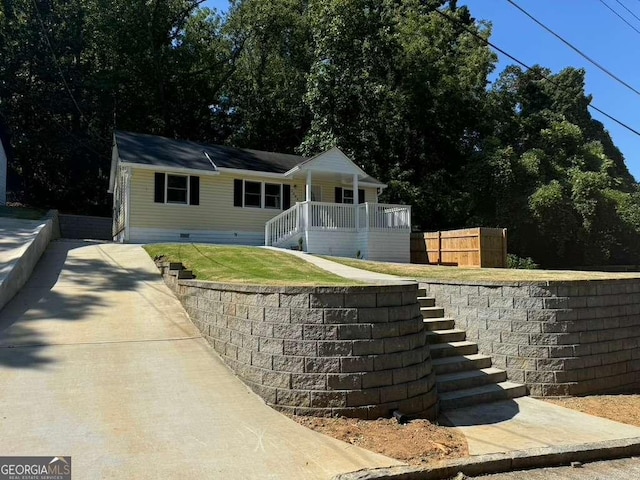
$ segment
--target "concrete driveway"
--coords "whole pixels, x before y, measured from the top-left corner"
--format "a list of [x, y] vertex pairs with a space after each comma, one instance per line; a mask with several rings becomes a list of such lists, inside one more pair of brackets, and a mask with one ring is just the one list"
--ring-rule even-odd
[[139, 246], [59, 241], [51, 243], [26, 286], [0, 313], [0, 455], [72, 455], [74, 478], [90, 479], [123, 478], [223, 478], [228, 479], [271, 478], [329, 478], [335, 474], [363, 468], [396, 465], [396, 461], [323, 436], [300, 426], [269, 408], [229, 371], [199, 334], [172, 293], [163, 284], [152, 261]]

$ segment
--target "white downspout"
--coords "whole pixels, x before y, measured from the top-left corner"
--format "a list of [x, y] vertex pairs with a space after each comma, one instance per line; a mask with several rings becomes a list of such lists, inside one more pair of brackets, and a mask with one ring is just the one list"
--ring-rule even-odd
[[128, 243], [130, 238], [130, 222], [131, 200], [131, 192], [132, 172], [131, 168], [127, 167], [125, 171], [125, 185], [126, 183], [125, 192], [126, 196], [125, 209], [125, 222], [124, 243]]

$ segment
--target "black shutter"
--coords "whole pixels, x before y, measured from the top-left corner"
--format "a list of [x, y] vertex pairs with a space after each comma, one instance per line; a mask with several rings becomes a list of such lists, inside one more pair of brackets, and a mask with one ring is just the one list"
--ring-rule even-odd
[[155, 173], [155, 182], [154, 203], [165, 203], [165, 173]]
[[343, 203], [343, 197], [342, 188], [340, 187], [335, 187], [335, 203]]
[[190, 197], [189, 201], [190, 205], [200, 205], [199, 199], [200, 195], [200, 180], [198, 176], [190, 176]]
[[241, 180], [236, 179], [235, 181], [234, 179], [234, 206], [238, 207], [242, 207], [243, 203], [243, 181]]
[[283, 195], [282, 204], [282, 209], [285, 210], [289, 209], [291, 206], [291, 194], [290, 185], [283, 185], [283, 190], [282, 197]]
[[358, 189], [358, 203], [361, 204], [365, 203], [365, 193], [364, 189]]

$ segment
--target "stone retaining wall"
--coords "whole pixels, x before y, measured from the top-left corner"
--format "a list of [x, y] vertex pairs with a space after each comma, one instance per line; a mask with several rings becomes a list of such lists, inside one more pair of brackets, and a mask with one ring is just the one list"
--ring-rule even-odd
[[533, 396], [561, 396], [638, 390], [640, 384], [640, 278], [596, 281], [550, 282], [543, 284], [522, 284], [458, 283], [436, 282], [421, 284], [445, 311], [445, 315], [454, 317], [457, 328], [466, 330], [468, 340], [478, 343], [480, 352], [492, 356], [494, 366], [506, 369], [510, 380], [526, 384]]
[[437, 411], [437, 397], [429, 350], [417, 299], [417, 285], [338, 287], [274, 287], [230, 285], [192, 280], [179, 280], [164, 267], [164, 278], [176, 293], [193, 321], [216, 351], [237, 375], [272, 407], [290, 413], [321, 416], [340, 415], [372, 419], [390, 415], [393, 410], [435, 418]]

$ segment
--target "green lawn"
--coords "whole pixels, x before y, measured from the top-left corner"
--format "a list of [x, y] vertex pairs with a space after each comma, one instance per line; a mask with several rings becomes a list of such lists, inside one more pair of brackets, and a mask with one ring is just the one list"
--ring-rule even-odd
[[640, 272], [625, 273], [557, 270], [537, 270], [478, 268], [474, 269], [454, 267], [411, 264], [396, 264], [366, 261], [336, 257], [323, 257], [335, 262], [369, 271], [401, 276], [405, 278], [444, 281], [470, 281], [511, 282], [533, 282], [616, 279], [631, 278], [640, 278]]
[[39, 220], [43, 218], [46, 212], [42, 210], [33, 209], [24, 207], [14, 207], [0, 206], [0, 217], [11, 218], [34, 220]]
[[292, 255], [261, 248], [247, 247], [199, 245], [193, 244], [151, 244], [143, 247], [152, 258], [162, 255], [175, 262], [182, 262], [185, 267], [192, 270], [198, 280], [213, 281], [225, 283], [234, 283], [281, 286], [287, 285], [302, 286], [332, 286], [355, 285], [359, 283], [332, 274]]

